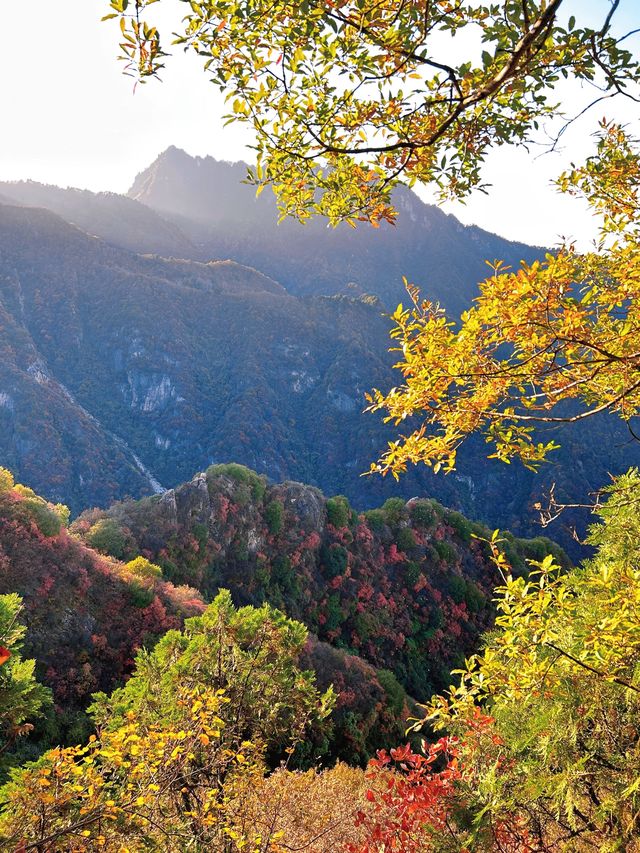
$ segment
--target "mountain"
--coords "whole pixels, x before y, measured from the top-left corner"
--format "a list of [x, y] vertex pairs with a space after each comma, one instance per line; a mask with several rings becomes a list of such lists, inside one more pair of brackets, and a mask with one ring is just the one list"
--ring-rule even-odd
[[[88, 544], [125, 561], [140, 553], [159, 565], [170, 581], [197, 587], [210, 599], [220, 587], [230, 589], [237, 603], [259, 605], [266, 600], [302, 622], [322, 640], [360, 657], [376, 668], [389, 668], [409, 693], [420, 701], [449, 685], [451, 670], [476, 648], [481, 634], [493, 624], [493, 590], [500, 580], [486, 541], [491, 531], [430, 500], [388, 499], [382, 507], [363, 513], [355, 512], [344, 497], [326, 499], [318, 489], [301, 483], [285, 482], [271, 485], [255, 472], [236, 464], [215, 466], [160, 496], [118, 503], [107, 510], [92, 510], [80, 516], [71, 529]], [[552, 552], [562, 564], [569, 565], [562, 551], [546, 539], [520, 540], [506, 533], [505, 547], [516, 574], [526, 572], [526, 558], [540, 559]]]
[[[0, 468], [0, 595], [17, 592], [23, 599], [21, 618], [27, 626], [24, 654], [36, 660], [38, 678], [52, 690], [56, 709], [21, 747], [21, 758], [35, 757], [45, 746], [87, 737], [89, 725], [85, 712], [94, 691], [110, 691], [122, 684], [132, 670], [137, 650], [152, 647], [160, 635], [182, 626], [185, 618], [202, 613], [206, 606], [201, 593], [189, 586], [175, 585], [164, 577], [159, 567], [139, 558], [124, 562], [99, 553], [65, 528], [64, 509], [52, 506], [27, 487], [14, 484], [6, 470]], [[310, 635], [300, 661], [302, 667], [315, 670], [317, 683], [324, 691], [333, 684], [338, 698], [327, 743], [316, 745], [325, 760], [338, 758], [362, 764], [381, 747], [389, 747], [404, 737], [405, 720], [413, 704], [391, 673]], [[103, 533], [102, 544], [109, 540]]]
[[124, 196], [113, 193], [95, 193], [85, 190], [60, 188], [31, 181], [0, 182], [0, 203], [46, 208], [91, 235], [95, 235], [112, 244], [140, 253], [160, 254], [166, 257], [190, 258], [198, 256], [198, 250], [177, 227], [144, 205]]
[[[67, 503], [74, 511], [175, 486], [213, 462], [238, 461], [276, 480], [291, 478], [316, 485], [329, 494], [346, 494], [359, 509], [380, 505], [386, 497], [428, 495], [494, 527], [508, 526], [520, 536], [539, 533], [532, 506], [555, 481], [557, 499], [575, 505], [614, 474], [640, 462], [640, 448], [615, 418], [599, 417], [557, 432], [562, 449], [540, 475], [487, 460], [484, 442], [477, 438], [461, 454], [457, 473], [447, 477], [432, 475], [427, 468], [414, 468], [399, 482], [360, 475], [396, 432], [377, 416], [362, 414], [366, 390], [390, 387], [396, 381], [388, 348], [389, 323], [375, 297], [295, 296], [266, 274], [233, 261], [198, 262], [137, 255], [93, 237], [49, 212], [37, 208], [0, 205], [0, 461], [50, 499]], [[589, 514], [575, 507], [548, 531], [576, 556], [579, 550], [566, 524], [582, 524]]]
[[402, 276], [421, 287], [425, 294], [456, 312], [466, 309], [477, 293], [477, 283], [489, 274], [485, 261], [499, 259], [516, 266], [523, 259], [530, 261], [544, 254], [542, 249], [508, 241], [472, 225], [467, 227], [434, 206], [423, 203], [411, 190], [401, 186], [394, 191], [394, 202], [400, 214], [395, 227], [384, 223], [376, 229], [369, 226], [328, 228], [323, 220], [315, 219], [303, 225], [289, 219], [278, 224], [274, 196], [267, 190], [256, 199], [255, 188], [243, 183], [247, 173], [247, 164], [220, 162], [211, 157], [193, 157], [176, 148], [169, 148], [147, 169], [137, 176], [128, 195], [176, 223], [198, 248], [201, 257], [228, 257], [255, 267], [279, 280], [290, 292], [299, 295], [333, 294], [343, 292], [375, 294], [391, 309], [406, 297]]

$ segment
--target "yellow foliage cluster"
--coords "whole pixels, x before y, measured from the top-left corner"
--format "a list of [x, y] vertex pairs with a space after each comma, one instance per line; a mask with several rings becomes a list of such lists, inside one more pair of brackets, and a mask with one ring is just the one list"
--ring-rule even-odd
[[242, 751], [228, 749], [223, 738], [225, 725], [220, 712], [228, 701], [221, 691], [195, 690], [179, 694], [177, 700], [184, 728], [175, 728], [170, 721], [159, 720], [151, 725], [141, 724], [131, 712], [125, 725], [92, 738], [86, 746], [52, 749], [36, 763], [16, 773], [5, 790], [6, 808], [0, 820], [0, 841], [3, 849], [36, 849], [54, 853], [87, 853], [100, 850], [106, 853], [136, 853], [148, 850], [224, 849], [226, 835], [223, 780], [254, 773], [260, 752], [249, 742], [242, 744]]
[[400, 426], [407, 417], [416, 416], [423, 422], [416, 430], [392, 443], [372, 470], [397, 476], [411, 463], [424, 462], [437, 470], [454, 468], [458, 448], [473, 432], [482, 432], [495, 451], [490, 455], [508, 463], [514, 457], [535, 469], [557, 445], [553, 441], [537, 442], [534, 430], [536, 424], [554, 425], [578, 421], [603, 411], [614, 411], [627, 421], [640, 411], [640, 214], [638, 191], [640, 184], [640, 151], [637, 142], [616, 125], [602, 124], [597, 153], [583, 166], [561, 177], [560, 189], [584, 196], [602, 219], [601, 242], [594, 252], [580, 254], [570, 245], [514, 272], [495, 262], [493, 275], [483, 282], [474, 306], [453, 323], [437, 305], [420, 300], [416, 287], [408, 286], [414, 307], [399, 306], [393, 316], [396, 326], [391, 334], [402, 357], [396, 366], [402, 372], [404, 383], [385, 394], [377, 390], [369, 397], [371, 410], [385, 410], [385, 420]]

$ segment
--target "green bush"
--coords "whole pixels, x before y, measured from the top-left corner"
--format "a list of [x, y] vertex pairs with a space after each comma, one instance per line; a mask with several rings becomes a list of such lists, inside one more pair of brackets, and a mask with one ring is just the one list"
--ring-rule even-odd
[[197, 540], [201, 550], [205, 548], [207, 544], [209, 536], [208, 529], [206, 525], [198, 522], [193, 525], [192, 530], [193, 534]]
[[297, 586], [297, 576], [295, 571], [292, 567], [289, 557], [279, 555], [273, 560], [271, 568], [271, 583], [277, 585], [285, 592], [291, 592], [295, 590]]
[[86, 540], [89, 545], [96, 550], [114, 557], [120, 559], [124, 556], [126, 544], [126, 539], [122, 530], [118, 524], [114, 519], [104, 518], [95, 523], [89, 530], [86, 535]]
[[364, 513], [367, 524], [372, 531], [379, 534], [383, 531], [386, 525], [385, 516], [381, 509], [372, 509]]
[[467, 581], [465, 595], [464, 599], [468, 610], [471, 613], [476, 613], [482, 609], [486, 604], [486, 597], [482, 591], [472, 581]]
[[343, 621], [343, 616], [340, 604], [339, 595], [335, 594], [330, 595], [327, 602], [326, 619], [324, 627], [326, 631], [335, 631], [340, 627]]
[[415, 586], [421, 574], [421, 569], [419, 564], [413, 561], [407, 561], [404, 565], [404, 575], [407, 585], [411, 587]]
[[132, 605], [140, 609], [144, 609], [151, 604], [155, 596], [153, 589], [150, 589], [135, 581], [128, 585], [129, 598]]
[[28, 499], [24, 502], [28, 510], [30, 516], [36, 524], [41, 533], [47, 537], [58, 536], [63, 525], [62, 520], [56, 511], [39, 498], [33, 500]]
[[333, 578], [343, 573], [347, 567], [348, 561], [348, 552], [343, 546], [336, 544], [329, 546], [323, 545], [320, 552], [322, 564], [324, 565], [326, 571], [325, 573], [329, 578]]
[[411, 521], [416, 525], [424, 528], [428, 528], [434, 525], [436, 517], [432, 503], [427, 500], [417, 500], [410, 503], [409, 508]]
[[448, 564], [456, 563], [456, 552], [454, 548], [449, 542], [443, 541], [435, 541], [433, 546], [440, 560]]
[[346, 527], [349, 523], [351, 514], [351, 510], [348, 500], [345, 496], [340, 495], [328, 499], [326, 502], [327, 515], [329, 523], [338, 529]]
[[445, 624], [445, 620], [444, 615], [440, 607], [434, 607], [429, 616], [429, 624], [430, 628], [437, 630], [443, 628]]
[[229, 551], [229, 556], [238, 563], [245, 563], [249, 561], [248, 541], [242, 536], [236, 536], [232, 542]]
[[386, 500], [382, 508], [387, 524], [394, 526], [398, 524], [405, 516], [405, 501], [401, 498], [393, 497]]
[[399, 529], [396, 538], [397, 547], [402, 551], [406, 552], [416, 548], [416, 539], [413, 530], [409, 527], [404, 527]]
[[283, 506], [279, 501], [273, 500], [266, 505], [264, 516], [269, 532], [274, 535], [278, 535], [283, 530], [283, 524], [284, 510]]
[[379, 682], [386, 694], [389, 711], [396, 717], [400, 718], [404, 708], [406, 695], [404, 690], [392, 672], [385, 669], [379, 669], [376, 674]]
[[467, 591], [467, 584], [464, 578], [456, 574], [453, 574], [449, 576], [447, 583], [447, 588], [450, 596], [456, 604], [461, 604], [465, 599]]
[[[23, 499], [20, 505], [20, 511], [36, 524], [41, 533], [48, 537], [58, 535], [64, 523], [68, 521], [69, 513], [68, 508], [61, 504], [54, 507], [39, 496], [30, 488], [19, 484], [14, 484], [13, 488]], [[4, 474], [3, 479], [6, 486], [14, 482], [10, 473], [4, 469], [0, 469]]]
[[472, 523], [460, 513], [455, 511], [450, 511], [447, 517], [447, 521], [461, 540], [466, 543], [470, 543], [472, 536]]
[[263, 500], [266, 490], [265, 478], [260, 476], [254, 471], [243, 465], [234, 463], [211, 465], [206, 472], [208, 486], [211, 494], [214, 477], [225, 476], [234, 480], [239, 484], [247, 487], [246, 491], [238, 490], [237, 501], [240, 506], [244, 506], [251, 500], [259, 502]]

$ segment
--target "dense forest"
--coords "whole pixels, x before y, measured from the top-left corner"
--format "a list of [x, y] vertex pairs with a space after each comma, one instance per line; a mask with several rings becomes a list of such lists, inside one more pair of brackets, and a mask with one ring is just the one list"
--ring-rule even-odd
[[[173, 492], [85, 513], [68, 529], [68, 510], [45, 501], [2, 470], [0, 501], [0, 664], [2, 773], [9, 774], [0, 826], [3, 849], [18, 850], [25, 840], [46, 850], [187, 849], [191, 846], [227, 851], [279, 849], [280, 839], [313, 851], [366, 851], [375, 843], [422, 851], [448, 827], [447, 850], [517, 839], [521, 850], [535, 849], [534, 836], [572, 834], [603, 850], [608, 838], [624, 838], [630, 851], [636, 836], [634, 810], [637, 617], [640, 588], [635, 566], [638, 537], [637, 472], [613, 486], [590, 540], [598, 556], [578, 570], [547, 540], [521, 540], [497, 535], [430, 500], [389, 499], [382, 508], [357, 515], [344, 497], [325, 499], [316, 489], [295, 483], [267, 486], [264, 479], [240, 465], [215, 466]], [[425, 712], [415, 698], [427, 703], [431, 736], [428, 743], [404, 730]], [[447, 699], [440, 696], [452, 667], [462, 668], [463, 678]], [[465, 661], [495, 619], [500, 628], [485, 639], [485, 650]], [[491, 821], [471, 820], [491, 802]], [[491, 716], [474, 703], [491, 700]]]

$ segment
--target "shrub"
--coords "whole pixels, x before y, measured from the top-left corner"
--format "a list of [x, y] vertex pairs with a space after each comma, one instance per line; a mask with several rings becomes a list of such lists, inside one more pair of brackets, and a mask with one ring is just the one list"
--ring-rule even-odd
[[327, 603], [326, 614], [325, 631], [336, 631], [341, 625], [343, 621], [343, 616], [340, 604], [340, 600], [338, 594], [333, 594], [329, 596]]
[[429, 528], [434, 524], [436, 516], [432, 503], [427, 500], [419, 500], [417, 501], [412, 501], [409, 506], [410, 518], [415, 525], [425, 528]]
[[378, 669], [376, 675], [387, 697], [389, 711], [396, 717], [400, 717], [404, 708], [406, 695], [404, 690], [392, 672], [385, 669]]
[[200, 547], [200, 549], [204, 549], [208, 541], [209, 536], [208, 529], [206, 525], [202, 523], [195, 523], [192, 528], [193, 534], [197, 540]]
[[211, 494], [212, 490], [212, 481], [215, 477], [226, 476], [234, 480], [239, 484], [247, 487], [247, 491], [240, 490], [238, 494], [238, 503], [241, 505], [246, 505], [250, 499], [259, 502], [263, 500], [266, 489], [265, 478], [260, 476], [254, 471], [243, 465], [236, 463], [221, 464], [213, 465], [208, 468], [206, 473], [208, 486]]
[[24, 502], [28, 509], [29, 514], [36, 524], [41, 533], [47, 537], [58, 536], [62, 527], [62, 520], [56, 511], [42, 500], [36, 498], [34, 499], [28, 499]]
[[482, 591], [472, 581], [467, 581], [465, 595], [464, 599], [468, 610], [471, 613], [478, 613], [486, 604], [486, 597]]
[[284, 510], [283, 506], [279, 501], [273, 500], [267, 504], [264, 515], [269, 532], [274, 535], [281, 533], [283, 526], [283, 522]]
[[271, 578], [272, 584], [278, 585], [283, 592], [290, 592], [295, 590], [297, 585], [297, 578], [295, 570], [292, 568], [290, 559], [288, 557], [279, 555], [273, 560], [271, 570]]
[[134, 575], [141, 578], [157, 578], [162, 577], [162, 571], [161, 567], [151, 562], [144, 557], [139, 556], [125, 564], [125, 568]]
[[386, 500], [382, 508], [387, 524], [394, 526], [398, 524], [404, 517], [406, 504], [402, 498], [393, 497]]
[[110, 555], [120, 560], [124, 556], [126, 544], [125, 536], [122, 530], [118, 524], [114, 519], [104, 518], [95, 523], [89, 530], [86, 535], [86, 540], [89, 545], [102, 553]]
[[350, 506], [348, 500], [345, 496], [340, 495], [327, 499], [326, 506], [328, 521], [336, 528], [344, 528], [349, 524], [351, 513]]
[[148, 589], [137, 581], [134, 581], [128, 585], [129, 598], [131, 603], [135, 608], [144, 609], [150, 605], [154, 599], [155, 595], [153, 589]]
[[420, 565], [413, 561], [407, 561], [404, 565], [404, 575], [406, 582], [409, 587], [413, 587], [417, 583], [421, 573]]
[[447, 520], [458, 536], [463, 542], [468, 543], [471, 541], [472, 535], [472, 523], [460, 513], [455, 511], [450, 511], [447, 516]]
[[456, 552], [453, 546], [449, 542], [443, 541], [435, 541], [434, 547], [440, 560], [448, 564], [456, 563]]
[[409, 551], [416, 547], [416, 539], [413, 530], [409, 527], [404, 527], [399, 529], [396, 538], [396, 543], [399, 549], [404, 552]]
[[465, 579], [456, 574], [451, 574], [448, 579], [447, 584], [448, 591], [451, 597], [456, 604], [461, 604], [465, 599], [467, 591], [467, 585]]
[[324, 545], [321, 549], [321, 560], [326, 570], [325, 574], [330, 578], [336, 577], [344, 572], [348, 563], [348, 552], [343, 546], [336, 544], [329, 546]]
[[364, 513], [365, 518], [370, 529], [374, 532], [379, 534], [383, 531], [386, 524], [384, 512], [380, 509], [372, 509]]

